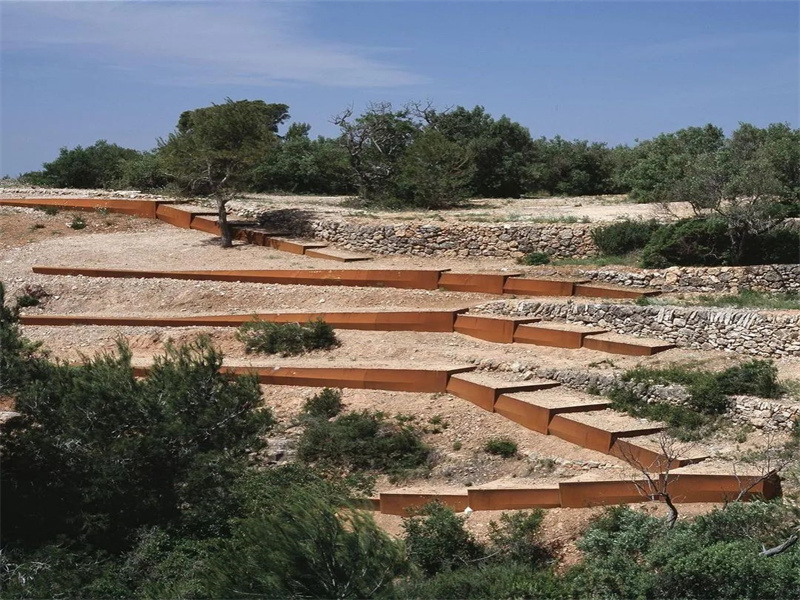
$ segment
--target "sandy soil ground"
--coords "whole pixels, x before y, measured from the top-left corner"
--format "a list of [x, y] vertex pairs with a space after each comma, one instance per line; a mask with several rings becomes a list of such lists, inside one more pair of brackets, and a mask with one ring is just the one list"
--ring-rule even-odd
[[[310, 211], [320, 216], [335, 216], [357, 219], [389, 221], [394, 220], [402, 221], [415, 220], [456, 223], [497, 222], [542, 222], [563, 220], [589, 222], [604, 222], [627, 218], [635, 219], [666, 218], [683, 217], [691, 214], [691, 207], [686, 203], [671, 203], [667, 209], [659, 205], [632, 203], [623, 195], [584, 197], [565, 197], [502, 199], [475, 199], [468, 201], [461, 207], [444, 211], [390, 211], [354, 208], [353, 198], [337, 196], [308, 196], [263, 194], [245, 194], [230, 205], [234, 207], [258, 208], [264, 211], [289, 208], [297, 208]], [[105, 192], [101, 190], [57, 190], [37, 188], [0, 187], [0, 197], [41, 197], [57, 195], [63, 197], [91, 197], [97, 195], [120, 197], [161, 197], [133, 192]]]

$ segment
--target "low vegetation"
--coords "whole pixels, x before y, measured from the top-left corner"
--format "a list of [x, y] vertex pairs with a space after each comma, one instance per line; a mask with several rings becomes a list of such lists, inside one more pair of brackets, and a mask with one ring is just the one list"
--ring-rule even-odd
[[341, 414], [332, 420], [316, 419], [308, 422], [298, 444], [298, 457], [304, 462], [327, 468], [341, 469], [347, 472], [364, 471], [386, 473], [400, 477], [407, 471], [425, 466], [431, 454], [431, 449], [422, 442], [420, 433], [408, 420], [390, 419], [381, 412], [365, 411]]
[[[0, 284], [0, 394], [14, 399], [19, 416], [4, 424], [0, 444], [3, 457], [0, 578], [4, 598], [416, 598], [787, 598], [800, 597], [800, 549], [791, 543], [798, 516], [787, 502], [730, 503], [693, 519], [680, 519], [672, 529], [660, 517], [627, 508], [606, 509], [576, 541], [581, 552], [570, 565], [557, 565], [555, 551], [542, 536], [543, 511], [509, 513], [490, 524], [484, 541], [468, 532], [465, 517], [441, 505], [430, 505], [404, 520], [402, 540], [389, 536], [376, 525], [370, 513], [349, 502], [362, 489], [341, 474], [349, 469], [388, 470], [422, 464], [428, 456], [408, 418], [390, 419], [374, 412], [330, 415], [339, 409], [335, 391], [325, 390], [307, 404], [301, 450], [313, 462], [331, 462], [339, 468], [321, 470], [303, 461], [267, 467], [261, 453], [276, 420], [262, 402], [256, 378], [219, 373], [222, 357], [205, 339], [164, 351], [144, 377], [135, 377], [127, 347], [71, 365], [52, 361], [20, 334], [16, 310], [5, 305]], [[768, 368], [755, 366], [727, 375], [722, 385], [737, 389], [770, 375]]]
[[309, 418], [316, 419], [330, 419], [338, 415], [343, 410], [342, 396], [341, 391], [325, 387], [322, 391], [307, 399], [304, 404], [302, 411], [303, 415]]
[[532, 266], [549, 264], [551, 260], [550, 256], [546, 253], [542, 252], [531, 252], [526, 254], [518, 259], [519, 264]]
[[244, 343], [246, 353], [296, 355], [315, 350], [328, 350], [339, 346], [340, 344], [332, 327], [320, 319], [309, 323], [277, 323], [255, 320], [242, 324], [237, 333], [237, 339]]
[[609, 393], [613, 408], [632, 415], [666, 422], [671, 428], [674, 435], [683, 440], [696, 440], [719, 423], [719, 417], [726, 414], [731, 404], [731, 396], [746, 395], [768, 398], [777, 398], [785, 392], [777, 380], [777, 369], [771, 360], [752, 360], [718, 372], [712, 372], [679, 366], [656, 369], [640, 367], [624, 372], [622, 382], [652, 385], [680, 384], [685, 387], [688, 397], [685, 404], [648, 403], [640, 394], [626, 386], [618, 386]]
[[743, 308], [756, 308], [782, 310], [800, 310], [800, 293], [771, 293], [752, 290], [742, 290], [737, 294], [716, 296], [706, 295], [686, 298], [679, 300], [679, 304], [706, 306]]
[[484, 445], [484, 449], [487, 453], [500, 456], [504, 458], [509, 458], [515, 456], [518, 448], [516, 442], [509, 438], [505, 437], [490, 438]]

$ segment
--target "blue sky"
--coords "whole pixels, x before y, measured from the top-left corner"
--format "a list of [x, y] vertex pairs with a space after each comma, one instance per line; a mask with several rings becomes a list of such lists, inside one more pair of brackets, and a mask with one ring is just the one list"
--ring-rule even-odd
[[351, 104], [359, 112], [370, 101], [432, 100], [438, 106], [482, 104], [494, 116], [506, 115], [528, 127], [532, 134], [625, 143], [688, 126], [712, 122], [730, 131], [742, 120], [760, 125], [785, 121], [800, 127], [800, 10], [798, 2], [613, 2], [600, 0], [577, 2], [332, 2], [0, 2], [2, 61], [0, 65], [0, 176], [37, 169], [63, 146], [89, 145], [98, 139], [147, 150], [173, 129], [181, 112], [231, 98], [287, 103], [293, 120], [311, 123], [312, 134], [335, 135], [330, 117]]

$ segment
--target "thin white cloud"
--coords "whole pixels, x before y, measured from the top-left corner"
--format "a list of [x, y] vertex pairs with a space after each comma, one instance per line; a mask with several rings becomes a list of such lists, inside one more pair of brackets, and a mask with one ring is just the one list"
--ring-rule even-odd
[[7, 49], [65, 48], [87, 60], [135, 72], [138, 76], [160, 81], [165, 77], [185, 83], [202, 84], [246, 83], [253, 85], [274, 85], [298, 83], [348, 87], [388, 87], [413, 85], [427, 82], [426, 78], [377, 57], [388, 50], [320, 40], [313, 34], [303, 13], [309, 6], [274, 3], [237, 2], [192, 3], [142, 2], [91, 2], [75, 3], [32, 2], [4, 4], [2, 46]]

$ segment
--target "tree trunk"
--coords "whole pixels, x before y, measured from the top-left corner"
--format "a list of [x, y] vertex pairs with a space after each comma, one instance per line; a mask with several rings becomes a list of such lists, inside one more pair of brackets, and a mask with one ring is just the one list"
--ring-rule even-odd
[[222, 246], [224, 248], [228, 248], [232, 247], [232, 233], [231, 228], [227, 221], [227, 214], [225, 208], [227, 202], [227, 198], [217, 198], [218, 212], [218, 224], [221, 232]]

